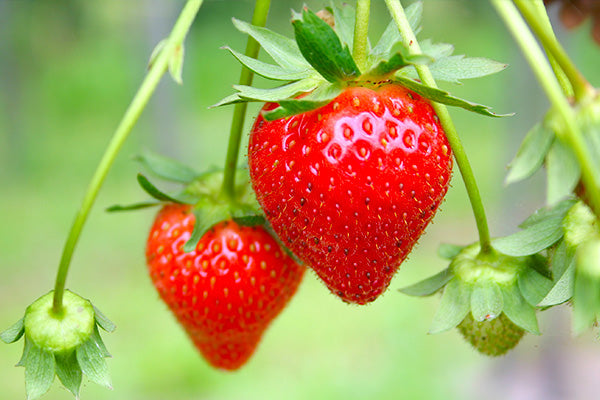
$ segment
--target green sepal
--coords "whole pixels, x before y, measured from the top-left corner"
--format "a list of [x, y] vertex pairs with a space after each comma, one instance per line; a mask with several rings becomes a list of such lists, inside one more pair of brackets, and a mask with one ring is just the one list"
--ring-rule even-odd
[[103, 314], [96, 306], [92, 305], [94, 310], [95, 316], [95, 320], [98, 325], [107, 332], [112, 332], [116, 329], [116, 325]]
[[186, 184], [197, 178], [200, 174], [184, 164], [165, 156], [149, 151], [145, 151], [145, 152], [134, 157], [134, 160], [138, 162], [153, 175], [164, 180]]
[[72, 352], [66, 355], [56, 355], [55, 359], [56, 363], [56, 374], [63, 385], [68, 390], [77, 398], [79, 398], [79, 393], [82, 381], [82, 372], [77, 360], [76, 353]]
[[156, 45], [150, 55], [147, 67], [149, 69], [153, 66], [156, 60], [164, 48], [167, 43], [167, 39], [161, 39]]
[[552, 280], [544, 276], [533, 268], [528, 266], [519, 274], [518, 282], [518, 286], [523, 296], [530, 305], [535, 306], [547, 296], [553, 286]]
[[[444, 43], [435, 43], [430, 39], [426, 39], [422, 41], [421, 40], [420, 45], [422, 53], [427, 55], [431, 57], [436, 60], [448, 57], [454, 52], [454, 47], [452, 44]], [[413, 76], [416, 78], [418, 76]]]
[[56, 366], [55, 357], [52, 352], [42, 349], [33, 343], [31, 343], [24, 365], [25, 369], [25, 383], [28, 400], [33, 400], [39, 398], [49, 390], [54, 380]]
[[493, 319], [499, 316], [503, 309], [504, 303], [502, 292], [499, 286], [495, 282], [491, 281], [475, 285], [472, 289], [470, 300], [470, 306], [472, 315], [474, 320], [479, 322]]
[[540, 335], [536, 314], [535, 308], [525, 300], [517, 285], [511, 285], [506, 287], [502, 290], [504, 301], [504, 305], [503, 312], [515, 325], [519, 326], [529, 332], [538, 335]]
[[447, 284], [454, 276], [450, 270], [451, 269], [447, 268], [432, 276], [414, 284], [400, 289], [398, 290], [402, 293], [411, 296], [428, 296], [434, 294]]
[[566, 214], [573, 203], [571, 199], [556, 204], [552, 209], [540, 211], [528, 218], [524, 223], [520, 225], [523, 229], [511, 235], [495, 239], [492, 245], [498, 250], [505, 254], [513, 256], [525, 256], [535, 254], [551, 246], [563, 237], [563, 231], [562, 222]]
[[515, 157], [509, 165], [509, 171], [505, 180], [505, 184], [508, 184], [523, 180], [533, 175], [543, 164], [545, 157], [549, 150], [554, 139], [554, 133], [548, 129], [544, 124], [538, 123], [527, 133], [520, 146]]
[[[466, 57], [462, 54], [440, 58], [430, 63], [429, 68], [433, 76], [437, 80], [444, 81], [456, 84], [461, 84], [461, 80], [483, 77], [503, 71], [508, 65], [490, 59], [477, 57]], [[410, 77], [415, 77], [416, 73], [411, 71]], [[432, 56], [424, 52], [424, 55], [431, 57]]]
[[575, 335], [579, 335], [596, 322], [600, 311], [600, 238], [595, 237], [587, 241], [579, 246], [576, 253], [575, 260], [576, 265], [573, 298], [573, 331]]
[[295, 97], [300, 94], [309, 92], [315, 89], [319, 84], [319, 79], [308, 79], [297, 81], [281, 86], [275, 88], [267, 89], [256, 88], [251, 86], [239, 85], [234, 85], [233, 88], [239, 92], [234, 95], [238, 97], [236, 98], [230, 96], [210, 107], [216, 107], [231, 104], [242, 101], [275, 102], [281, 101], [281, 99], [286, 99]]
[[4, 331], [0, 333], [0, 338], [4, 343], [9, 344], [13, 343], [19, 340], [23, 336], [24, 332], [24, 323], [23, 325], [24, 318], [21, 319]]
[[375, 79], [387, 76], [405, 67], [412, 65], [429, 64], [433, 62], [433, 58], [423, 54], [417, 55], [411, 55], [405, 47], [401, 46], [397, 46], [398, 50], [385, 60], [383, 60], [378, 63], [364, 75], [368, 76], [373, 76]]
[[31, 340], [29, 340], [25, 335], [24, 340], [24, 346], [22, 355], [20, 359], [16, 365], [14, 366], [20, 367], [24, 367], [26, 364], [27, 358], [30, 350], [32, 346]]
[[181, 204], [194, 204], [193, 200], [187, 199], [182, 196], [170, 195], [165, 193], [159, 189], [153, 184], [143, 175], [140, 173], [138, 173], [137, 178], [138, 182], [144, 191], [152, 197], [162, 202], [169, 202]]
[[291, 71], [277, 65], [269, 64], [251, 57], [249, 57], [226, 46], [222, 48], [227, 50], [242, 64], [256, 74], [268, 79], [286, 81], [294, 81], [306, 78], [312, 75], [314, 72], [306, 68], [295, 71]]
[[194, 207], [192, 211], [195, 217], [195, 225], [191, 235], [187, 242], [184, 245], [183, 249], [185, 252], [189, 252], [193, 251], [204, 234], [217, 223], [230, 218], [230, 212], [228, 204], [211, 204], [201, 199], [200, 202]]
[[573, 259], [566, 269], [545, 297], [539, 302], [538, 306], [543, 307], [555, 306], [566, 302], [572, 298], [574, 289], [575, 271], [575, 263]]
[[[375, 63], [388, 57], [392, 51], [392, 48], [403, 39], [398, 28], [393, 19], [388, 25], [377, 43], [370, 53], [371, 60]], [[405, 9], [405, 13], [413, 32], [417, 34], [420, 29], [419, 25], [421, 20], [423, 8], [422, 0], [412, 4]], [[427, 56], [431, 56], [430, 54], [426, 54]]]
[[173, 53], [170, 55], [168, 62], [168, 69], [171, 76], [174, 81], [179, 84], [183, 84], [182, 76], [183, 66], [185, 51], [185, 47], [183, 43], [182, 43], [173, 49]]
[[581, 173], [581, 168], [577, 159], [572, 150], [560, 140], [554, 140], [552, 145], [546, 156], [547, 196], [547, 204], [552, 205], [568, 196], [572, 193], [580, 179]]
[[571, 249], [575, 249], [580, 245], [594, 237], [598, 236], [600, 232], [598, 228], [598, 219], [592, 210], [582, 201], [577, 201], [569, 210], [563, 220], [564, 238], [565, 244]]
[[310, 68], [310, 66], [303, 57], [296, 43], [291, 39], [270, 30], [266, 28], [254, 26], [246, 22], [233, 18], [233, 25], [241, 32], [247, 34], [257, 41], [261, 46], [273, 59], [277, 64], [283, 67], [287, 70], [298, 70]]
[[132, 211], [144, 209], [153, 207], [158, 206], [162, 204], [162, 202], [151, 201], [147, 202], [141, 202], [128, 205], [114, 205], [110, 206], [105, 209], [106, 212], [115, 212]]
[[351, 49], [353, 48], [354, 38], [355, 8], [349, 5], [343, 3], [340, 5], [331, 4], [333, 5], [327, 9], [333, 14], [334, 20], [334, 30], [337, 34], [342, 44]]
[[302, 18], [293, 20], [292, 23], [297, 45], [306, 61], [329, 82], [341, 82], [354, 79], [360, 76], [360, 72], [353, 58], [347, 45], [343, 46], [339, 38], [333, 29], [329, 25], [310, 10], [304, 9], [302, 12]]
[[102, 355], [105, 357], [112, 357], [112, 355], [108, 351], [101, 337], [98, 327], [97, 323], [94, 327], [94, 331], [90, 337], [90, 339], [94, 341], [100, 350]]
[[440, 89], [434, 88], [424, 85], [409, 78], [400, 76], [396, 76], [393, 80], [424, 97], [430, 100], [447, 105], [459, 107], [472, 112], [491, 117], [500, 117], [511, 116], [515, 114], [496, 114], [490, 111], [490, 107], [483, 105], [474, 103], [452, 96], [447, 92]]
[[112, 386], [107, 366], [103, 352], [98, 346], [92, 338], [82, 343], [76, 350], [76, 355], [77, 361], [83, 373], [92, 381], [102, 386], [112, 389]]
[[455, 258], [464, 248], [465, 246], [456, 245], [452, 244], [445, 243], [441, 243], [438, 247], [437, 254], [439, 257], [444, 259], [451, 260]]
[[310, 94], [300, 99], [284, 100], [279, 101], [279, 107], [263, 113], [263, 117], [268, 121], [279, 119], [316, 109], [329, 103], [341, 93], [342, 89], [336, 84], [327, 84], [329, 85], [320, 86]]
[[251, 214], [251, 215], [232, 216], [232, 218], [238, 225], [243, 226], [257, 226], [264, 225], [266, 222], [266, 218], [262, 215]]
[[471, 288], [467, 285], [462, 284], [458, 279], [452, 279], [446, 284], [439, 307], [433, 319], [429, 332], [431, 334], [437, 334], [452, 329], [462, 322], [470, 310], [470, 302]]

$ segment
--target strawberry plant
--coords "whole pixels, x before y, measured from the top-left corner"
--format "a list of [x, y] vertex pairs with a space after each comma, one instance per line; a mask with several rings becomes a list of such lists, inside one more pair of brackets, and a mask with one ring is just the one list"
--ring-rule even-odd
[[[492, 236], [475, 176], [461, 140], [462, 132], [453, 123], [447, 105], [495, 120], [515, 114], [495, 114], [490, 107], [464, 99], [438, 87], [438, 81], [453, 84], [502, 72], [508, 65], [488, 59], [454, 54], [453, 45], [418, 38], [424, 5], [417, 1], [405, 9], [399, 0], [384, 1], [391, 18], [376, 41], [369, 41], [370, 1], [357, 0], [355, 6], [335, 1], [316, 12], [306, 7], [292, 12], [293, 39], [265, 27], [270, 1], [257, 0], [251, 23], [234, 18], [233, 27], [248, 36], [245, 52], [224, 47], [243, 67], [235, 92], [212, 106], [234, 106], [224, 167], [198, 172], [174, 160], [149, 152], [135, 158], [151, 175], [169, 182], [166, 191], [140, 173], [136, 180], [152, 200], [107, 209], [112, 212], [160, 208], [148, 227], [145, 256], [150, 282], [199, 353], [212, 368], [232, 371], [247, 365], [268, 328], [294, 296], [306, 270], [314, 272], [320, 282], [318, 287], [347, 303], [363, 305], [387, 298], [404, 298], [391, 287], [397, 274], [410, 266], [407, 259], [442, 206], [453, 179], [464, 184], [478, 233], [476, 242], [456, 235], [438, 248], [448, 266], [432, 276], [398, 290], [406, 296], [441, 296], [428, 333], [456, 330], [478, 353], [499, 357], [514, 349], [526, 334], [541, 335], [538, 314], [564, 304], [572, 305], [572, 331], [577, 335], [597, 326], [600, 312], [600, 93], [576, 67], [555, 35], [546, 11], [552, 0], [489, 0], [517, 44], [552, 106], [526, 135], [508, 168], [506, 184], [521, 182], [543, 169], [546, 180], [545, 203], [517, 227], [515, 234]], [[168, 37], [157, 44], [149, 59], [148, 73], [120, 123], [94, 175], [67, 238], [59, 264], [54, 289], [27, 306], [23, 318], [0, 334], [6, 344], [23, 340], [23, 354], [17, 366], [24, 366], [27, 397], [35, 400], [46, 393], [57, 376], [64, 387], [78, 399], [84, 377], [105, 387], [112, 387], [106, 360], [110, 355], [99, 333], [116, 328], [90, 301], [65, 287], [74, 250], [108, 171], [163, 75], [168, 71], [175, 82], [183, 84], [184, 40], [204, 1], [188, 0]], [[592, 36], [598, 42], [598, 10], [594, 3], [583, 1], [563, 2], [559, 18], [568, 29], [579, 25], [588, 14], [592, 17]], [[248, 149], [241, 148], [247, 103], [259, 103], [259, 110], [249, 128]], [[239, 166], [239, 152], [247, 153], [248, 166]], [[261, 47], [272, 62], [257, 58]], [[253, 87], [253, 75], [265, 78]]]

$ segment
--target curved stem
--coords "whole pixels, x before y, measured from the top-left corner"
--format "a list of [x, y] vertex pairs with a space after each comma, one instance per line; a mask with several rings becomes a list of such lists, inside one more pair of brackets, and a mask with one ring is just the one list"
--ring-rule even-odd
[[[243, 102], [235, 104], [234, 109], [225, 164], [222, 192], [225, 196], [231, 200], [235, 199], [235, 178], [241, 140], [247, 108], [247, 103]], [[270, 6], [270, 0], [256, 0], [254, 12], [252, 20], [252, 24], [256, 26], [265, 26], [268, 13]], [[259, 43], [251, 37], [249, 37], [246, 45], [245, 55], [253, 58], [257, 58], [260, 47]], [[253, 72], [244, 66], [242, 68], [239, 83], [242, 85], [251, 86], [254, 75]]]
[[584, 77], [577, 68], [556, 38], [552, 30], [539, 15], [539, 5], [537, 6], [530, 0], [514, 0], [527, 22], [547, 51], [553, 57], [564, 72], [573, 88], [575, 99], [578, 100], [587, 96], [592, 88]]
[[[486, 254], [493, 251], [490, 234], [484, 207], [478, 187], [468, 158], [446, 106], [439, 103], [433, 102], [432, 105], [438, 116], [444, 129], [447, 138], [454, 154], [455, 159], [464, 182], [474, 215], [479, 236], [480, 250], [480, 254]], [[407, 19], [403, 8], [399, 0], [386, 0], [386, 4], [402, 35], [402, 39], [405, 46], [409, 49], [412, 54], [421, 54], [420, 47]], [[423, 84], [434, 88], [438, 87], [427, 65], [414, 65]]]
[[63, 307], [62, 303], [66, 280], [73, 253], [86, 220], [109, 170], [125, 140], [137, 121], [163, 75], [167, 69], [170, 57], [181, 45], [201, 5], [204, 0], [188, 0], [173, 28], [164, 47], [150, 68], [145, 78], [126, 111], [115, 132], [90, 182], [80, 208], [72, 225], [65, 244], [58, 269], [54, 290], [53, 305], [53, 312], [59, 315]]
[[565, 127], [564, 131], [556, 131], [557, 136], [571, 147], [580, 164], [582, 172], [582, 178], [589, 196], [591, 205], [596, 215], [600, 217], [600, 174], [595, 168], [593, 159], [580, 129], [577, 123], [575, 114], [568, 101], [562, 93], [561, 88], [535, 39], [515, 7], [511, 2], [503, 0], [491, 0], [494, 6], [523, 52], [525, 57], [554, 108], [563, 120]]
[[353, 57], [360, 71], [365, 71], [367, 62], [367, 55], [368, 51], [367, 47], [368, 39], [368, 31], [370, 12], [370, 0], [357, 0], [355, 20], [355, 28], [353, 42]]

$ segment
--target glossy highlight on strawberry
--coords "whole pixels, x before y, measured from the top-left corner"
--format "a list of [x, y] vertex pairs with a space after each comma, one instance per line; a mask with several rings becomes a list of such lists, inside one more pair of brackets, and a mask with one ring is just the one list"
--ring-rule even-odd
[[[448, 188], [452, 169], [451, 150], [438, 119], [427, 100], [397, 84], [385, 84], [380, 87], [350, 87], [328, 104], [318, 109], [283, 119], [268, 121], [259, 115], [251, 132], [248, 157], [251, 180], [259, 202], [274, 230], [285, 245], [318, 274], [332, 292], [348, 302], [363, 304], [373, 301], [384, 292], [401, 263], [406, 257], [434, 215]], [[278, 104], [268, 103], [262, 112], [276, 108]]]
[[240, 368], [253, 353], [263, 333], [273, 319], [281, 312], [295, 292], [303, 276], [304, 268], [296, 263], [278, 244], [272, 236], [261, 226], [248, 227], [239, 225], [232, 220], [221, 222], [209, 230], [200, 240], [194, 251], [187, 253], [183, 252], [183, 245], [189, 239], [196, 219], [187, 205], [168, 204], [160, 210], [151, 229], [147, 244], [146, 255], [151, 278], [160, 296], [166, 303], [198, 349], [210, 364], [220, 369], [233, 370]]

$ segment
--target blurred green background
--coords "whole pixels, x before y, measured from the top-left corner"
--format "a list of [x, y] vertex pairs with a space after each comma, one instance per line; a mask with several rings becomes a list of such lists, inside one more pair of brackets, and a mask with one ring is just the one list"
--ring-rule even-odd
[[[187, 39], [183, 87], [165, 77], [112, 168], [77, 248], [67, 286], [95, 303], [119, 328], [104, 338], [114, 357], [108, 361], [115, 390], [109, 391], [84, 381], [83, 399], [229, 399], [589, 399], [600, 391], [600, 347], [594, 334], [572, 340], [567, 306], [540, 314], [543, 337], [528, 336], [509, 356], [493, 360], [478, 355], [454, 331], [439, 335], [426, 335], [439, 298], [413, 299], [398, 293], [397, 289], [446, 267], [435, 254], [439, 242], [466, 244], [477, 239], [474, 223], [458, 171], [441, 212], [393, 281], [388, 292], [372, 305], [361, 307], [343, 305], [309, 272], [292, 303], [268, 330], [254, 358], [237, 373], [222, 373], [208, 367], [186, 338], [156, 294], [145, 271], [144, 244], [155, 210], [115, 215], [104, 212], [106, 206], [146, 199], [134, 180], [139, 167], [130, 159], [145, 148], [175, 157], [200, 170], [223, 163], [232, 108], [210, 109], [206, 108], [231, 92], [241, 67], [221, 46], [243, 50], [247, 38], [233, 29], [231, 17], [250, 20], [254, 2], [247, 0], [206, 0]], [[52, 287], [62, 245], [89, 180], [112, 133], [144, 75], [148, 57], [155, 44], [167, 35], [184, 1], [0, 0], [0, 330], [22, 317], [25, 307]], [[487, 2], [478, 0], [426, 0], [421, 38], [454, 43], [458, 54], [493, 58], [511, 64], [507, 70], [495, 76], [447, 88], [458, 95], [492, 106], [499, 113], [517, 112], [514, 117], [500, 120], [482, 117], [459, 110], [451, 110], [481, 187], [493, 236], [511, 233], [522, 219], [543, 203], [544, 189], [542, 173], [525, 183], [504, 187], [505, 170], [526, 130], [542, 117], [549, 105], [508, 34]], [[600, 86], [600, 51], [588, 37], [589, 24], [577, 33], [556, 32], [591, 83]], [[24, 399], [23, 369], [14, 367], [23, 345], [0, 345], [0, 399]], [[273, 0], [268, 26], [291, 36], [289, 9], [302, 7], [302, 1]], [[382, 0], [372, 2], [371, 32], [375, 38], [390, 21]], [[71, 396], [56, 382], [45, 399], [67, 399]], [[312, 0], [305, 2], [315, 10], [329, 2]], [[252, 105], [249, 116], [255, 115], [258, 106]]]

